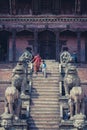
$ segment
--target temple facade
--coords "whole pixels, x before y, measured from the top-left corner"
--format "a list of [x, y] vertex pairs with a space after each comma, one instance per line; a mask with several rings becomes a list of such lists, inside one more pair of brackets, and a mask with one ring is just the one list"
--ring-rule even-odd
[[19, 56], [22, 54], [26, 47], [31, 47], [32, 49], [32, 53], [34, 54], [39, 53], [43, 59], [54, 59], [59, 60], [59, 56], [61, 52], [65, 49], [67, 49], [72, 55], [74, 51], [77, 55], [78, 62], [82, 62], [86, 63], [87, 61], [87, 50], [86, 52], [87, 46], [87, 0], [21, 0], [21, 3], [20, 0], [0, 0], [0, 62], [13, 62], [17, 61]]

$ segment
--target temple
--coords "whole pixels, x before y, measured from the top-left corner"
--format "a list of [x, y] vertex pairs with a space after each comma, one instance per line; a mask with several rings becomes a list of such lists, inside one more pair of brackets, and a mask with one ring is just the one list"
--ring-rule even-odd
[[65, 0], [67, 1], [61, 0], [24, 0], [26, 1], [22, 0], [20, 4], [20, 0], [1, 0], [0, 3], [1, 8], [0, 9], [0, 60], [1, 62], [10, 61], [14, 61], [18, 60], [18, 58], [22, 53], [27, 46], [31, 47], [34, 54], [38, 52], [39, 54], [40, 52], [41, 57], [45, 59], [54, 59], [59, 60], [59, 54], [66, 46], [70, 53], [74, 53], [73, 52], [77, 53], [78, 58], [78, 62], [87, 62], [87, 51], [86, 53], [87, 45], [87, 25], [87, 21], [86, 16], [87, 12], [86, 8], [87, 4], [86, 0]]
[[[63, 130], [86, 130], [87, 128], [87, 72], [87, 9], [87, 0], [0, 0], [0, 130]], [[46, 77], [44, 77], [40, 66], [40, 70], [35, 74], [33, 68], [35, 64], [30, 62], [36, 54], [39, 54], [42, 60], [46, 62], [47, 69], [46, 70]], [[27, 61], [27, 57], [31, 59], [30, 61]]]

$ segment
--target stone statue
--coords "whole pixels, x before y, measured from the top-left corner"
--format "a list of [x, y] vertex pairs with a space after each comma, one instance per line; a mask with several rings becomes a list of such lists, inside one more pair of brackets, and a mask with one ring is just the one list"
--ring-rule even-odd
[[73, 123], [74, 127], [75, 127], [79, 130], [83, 130], [83, 129], [85, 126], [85, 122], [86, 116], [84, 114], [80, 113], [80, 114], [75, 115], [73, 119]]
[[70, 90], [75, 86], [80, 86], [80, 79], [77, 72], [76, 67], [72, 65], [68, 65], [70, 66], [66, 67], [65, 75], [64, 79], [64, 83], [65, 93], [66, 96], [70, 94]]
[[80, 86], [76, 86], [72, 88], [70, 92], [70, 98], [68, 102], [70, 110], [70, 116], [71, 118], [75, 115], [82, 113], [84, 114], [84, 108], [85, 110], [84, 103], [84, 93], [81, 87]]
[[25, 67], [24, 69], [24, 64], [23, 63], [19, 61], [16, 66], [13, 70], [12, 77], [12, 85], [16, 87], [16, 88], [20, 93], [24, 93], [25, 91], [25, 87], [27, 83], [26, 72]]
[[72, 60], [71, 54], [67, 51], [65, 51], [61, 53], [60, 57], [60, 61], [61, 65], [65, 67], [68, 62]]
[[19, 57], [19, 61], [21, 61], [28, 62], [32, 60], [33, 56], [32, 55], [31, 48], [29, 47], [27, 47], [24, 53]]
[[5, 113], [12, 114], [13, 115], [17, 115], [15, 116], [19, 117], [21, 108], [21, 101], [19, 97], [19, 93], [17, 89], [13, 86], [11, 86], [7, 87], [7, 89], [5, 91]]

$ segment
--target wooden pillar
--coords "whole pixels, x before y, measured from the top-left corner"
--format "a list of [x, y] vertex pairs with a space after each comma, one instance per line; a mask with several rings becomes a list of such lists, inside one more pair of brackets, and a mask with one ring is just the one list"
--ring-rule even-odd
[[12, 0], [9, 0], [9, 13], [12, 14]]
[[34, 31], [34, 54], [37, 54], [38, 52], [38, 32], [36, 28]]
[[78, 62], [81, 62], [81, 32], [79, 30], [77, 33], [77, 50]]
[[75, 13], [77, 13], [77, 0], [75, 0]]
[[75, 0], [75, 13], [80, 14], [81, 12], [81, 0]]
[[14, 0], [12, 0], [12, 14], [14, 14], [15, 16], [16, 12], [16, 1]]
[[39, 10], [39, 0], [37, 0], [37, 3], [36, 0], [32, 0], [32, 9], [34, 14], [38, 14]]
[[56, 61], [59, 61], [60, 57], [59, 46], [59, 30], [56, 30]]
[[52, 7], [53, 11], [55, 14], [59, 14], [60, 12], [60, 0], [54, 0], [56, 1], [52, 0]]
[[13, 58], [12, 57], [13, 62], [16, 61], [16, 30], [14, 28], [12, 31], [12, 46]]

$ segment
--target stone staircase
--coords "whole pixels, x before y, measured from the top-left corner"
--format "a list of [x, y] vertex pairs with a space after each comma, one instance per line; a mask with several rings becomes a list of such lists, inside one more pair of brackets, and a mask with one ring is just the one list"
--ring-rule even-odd
[[47, 67], [47, 78], [44, 78], [42, 72], [40, 72], [36, 75], [33, 74], [32, 81], [33, 79], [33, 83], [31, 91], [30, 110], [29, 127], [29, 130], [58, 130], [59, 126], [60, 115], [59, 98], [58, 100], [59, 94], [59, 89], [58, 85], [59, 81], [58, 63], [52, 60], [50, 61], [46, 61]]

